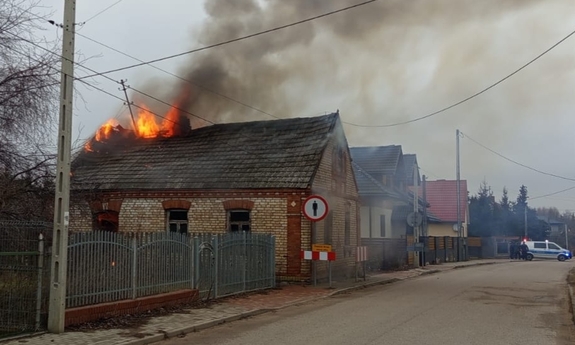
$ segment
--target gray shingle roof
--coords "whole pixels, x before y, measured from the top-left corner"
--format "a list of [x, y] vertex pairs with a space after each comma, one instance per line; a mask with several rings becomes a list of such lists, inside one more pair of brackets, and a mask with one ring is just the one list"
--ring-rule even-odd
[[352, 166], [355, 176], [358, 188], [359, 194], [363, 196], [379, 196], [395, 198], [400, 199], [406, 199], [406, 196], [399, 193], [393, 191], [379, 182], [365, 171], [356, 163], [352, 161]]
[[350, 149], [352, 160], [368, 173], [373, 175], [376, 174], [393, 175], [398, 172], [398, 167], [402, 153], [402, 149], [400, 145], [389, 145], [391, 146], [368, 147], [354, 147]]
[[[413, 167], [414, 165], [417, 161], [416, 155], [414, 154], [404, 154], [403, 157], [406, 175], [406, 181], [408, 185], [413, 185], [414, 171]], [[418, 181], [420, 181], [420, 177], [418, 173], [417, 179], [418, 177]]]
[[182, 137], [147, 139], [133, 139], [130, 144], [109, 149], [107, 153], [97, 152], [82, 152], [72, 163], [72, 189], [124, 190], [137, 189], [145, 190], [164, 189], [252, 189], [275, 188], [307, 188], [311, 183], [327, 143], [339, 121], [339, 114], [334, 114], [309, 118], [295, 118], [278, 120], [222, 124], [213, 125], [192, 130], [188, 136]]

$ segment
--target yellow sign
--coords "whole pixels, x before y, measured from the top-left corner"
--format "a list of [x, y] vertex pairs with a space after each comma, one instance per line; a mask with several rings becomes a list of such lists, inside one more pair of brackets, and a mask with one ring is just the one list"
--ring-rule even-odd
[[323, 244], [313, 244], [312, 247], [312, 251], [329, 252], [333, 251], [332, 250], [332, 246], [331, 245]]

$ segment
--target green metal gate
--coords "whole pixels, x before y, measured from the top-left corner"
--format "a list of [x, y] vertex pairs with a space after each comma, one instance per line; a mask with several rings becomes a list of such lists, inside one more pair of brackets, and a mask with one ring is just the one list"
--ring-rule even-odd
[[42, 222], [0, 221], [0, 337], [23, 332], [35, 331], [45, 328], [47, 309], [47, 279], [49, 279], [49, 260], [44, 250], [46, 240], [44, 235], [50, 231], [51, 224]]

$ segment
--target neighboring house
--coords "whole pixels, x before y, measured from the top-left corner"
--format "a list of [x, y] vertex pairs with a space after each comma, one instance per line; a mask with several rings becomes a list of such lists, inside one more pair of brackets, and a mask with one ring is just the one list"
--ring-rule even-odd
[[[426, 200], [429, 205], [428, 212], [431, 212], [438, 220], [428, 223], [428, 236], [440, 237], [444, 236], [457, 237], [459, 233], [456, 231], [457, 217], [457, 180], [436, 180], [436, 181], [426, 181]], [[467, 180], [460, 180], [460, 219], [463, 229], [463, 236], [467, 238], [467, 225], [469, 220]], [[424, 192], [421, 185], [419, 191], [420, 195]]]
[[[403, 158], [405, 167], [407, 168], [405, 169], [406, 175], [406, 182], [407, 186], [414, 186], [414, 173], [415, 171], [414, 166], [418, 166], [417, 158], [415, 154], [404, 154]], [[416, 177], [417, 185], [421, 185], [421, 178], [420, 173], [418, 168]]]
[[[413, 231], [407, 224], [407, 215], [414, 210], [413, 204], [414, 196], [408, 189], [408, 185], [413, 185], [414, 166], [417, 162], [415, 155], [404, 155], [400, 145], [392, 145], [388, 146], [368, 147], [354, 147], [350, 149], [352, 156], [353, 166], [358, 185], [361, 207], [361, 238], [404, 238]], [[420, 210], [423, 206], [421, 195], [419, 195]], [[407, 162], [405, 156], [409, 156]], [[419, 182], [419, 172], [417, 176]]]
[[549, 236], [556, 236], [560, 234], [564, 234], [565, 228], [566, 228], [566, 224], [565, 223], [558, 220], [543, 216], [537, 216], [538, 219], [548, 224], [549, 226]]
[[[166, 138], [140, 139], [125, 139], [122, 145], [110, 145], [103, 150], [85, 151], [75, 158], [72, 167], [72, 187], [74, 199], [71, 210], [70, 231], [89, 231], [97, 229], [122, 232], [171, 231], [184, 233], [203, 232], [219, 233], [238, 231], [273, 233], [276, 237], [276, 274], [283, 279], [310, 278], [310, 263], [300, 259], [300, 250], [310, 250], [312, 242], [332, 244], [338, 260], [333, 264], [334, 275], [353, 275], [355, 264], [355, 249], [358, 244], [359, 212], [357, 188], [351, 164], [349, 150], [339, 115], [335, 113], [325, 116], [239, 123], [218, 124], [192, 130], [185, 136]], [[311, 194], [318, 194], [327, 199], [331, 211], [325, 219], [316, 223], [313, 238], [311, 222], [302, 216], [302, 202]], [[326, 275], [325, 265], [318, 265], [318, 279]]]
[[[394, 218], [395, 214], [394, 209], [401, 206], [394, 206], [397, 204], [404, 205], [408, 205], [409, 201], [407, 195], [396, 192], [382, 184], [365, 171], [356, 163], [352, 162], [358, 187], [360, 198], [361, 238], [405, 238], [406, 230], [406, 218], [401, 219]], [[409, 206], [404, 207], [409, 208]]]

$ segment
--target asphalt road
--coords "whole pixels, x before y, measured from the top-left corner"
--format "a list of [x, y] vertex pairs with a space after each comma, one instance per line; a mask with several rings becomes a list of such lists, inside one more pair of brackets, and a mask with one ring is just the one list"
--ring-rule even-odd
[[285, 344], [386, 344], [401, 345], [406, 344], [477, 345], [513, 344], [530, 345], [575, 344], [575, 328], [568, 309], [568, 300], [565, 278], [569, 269], [574, 266], [575, 262], [533, 261], [464, 268], [355, 292], [301, 306], [288, 308], [277, 312], [235, 322], [182, 337], [163, 341], [160, 345], [207, 344], [248, 344], [252, 345]]

